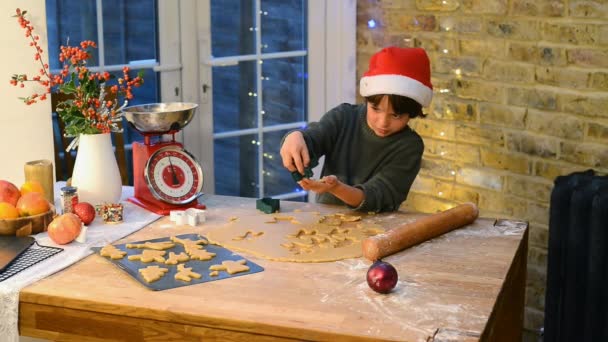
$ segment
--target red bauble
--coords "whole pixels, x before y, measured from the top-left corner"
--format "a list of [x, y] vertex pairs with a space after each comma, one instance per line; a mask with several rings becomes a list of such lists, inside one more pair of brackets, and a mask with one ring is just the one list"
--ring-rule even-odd
[[370, 288], [379, 293], [385, 294], [390, 292], [396, 285], [398, 280], [398, 275], [396, 269], [389, 263], [378, 260], [372, 264], [368, 270], [367, 275], [367, 281]]
[[88, 225], [94, 220], [95, 216], [95, 208], [90, 204], [86, 202], [80, 202], [76, 204], [75, 204], [73, 208], [73, 212], [80, 218], [85, 225]]

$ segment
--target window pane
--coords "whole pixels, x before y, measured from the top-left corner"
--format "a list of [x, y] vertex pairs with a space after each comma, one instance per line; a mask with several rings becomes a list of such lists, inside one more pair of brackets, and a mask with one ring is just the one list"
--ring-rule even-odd
[[[90, 40], [98, 42], [96, 23], [96, 8], [95, 1], [52, 0], [46, 0], [48, 43], [49, 49], [49, 65], [51, 69], [57, 69], [61, 67], [59, 60], [59, 46], [68, 44], [72, 46], [78, 45], [82, 40]], [[88, 64], [90, 66], [95, 66], [99, 65], [98, 53], [97, 49], [91, 49], [92, 57]]]
[[214, 116], [213, 121], [214, 129], [214, 133], [243, 129], [253, 128], [257, 127], [257, 116], [256, 111], [257, 107], [256, 80], [256, 61], [242, 62], [234, 66], [218, 67], [214, 67], [212, 72], [213, 82], [213, 110]]
[[211, 18], [212, 56], [219, 57], [253, 54], [255, 53], [255, 37], [254, 24], [255, 20], [254, 13], [255, 5], [253, 0], [211, 0]]
[[103, 9], [105, 53], [105, 65], [118, 64], [127, 64], [131, 61], [146, 60], [156, 60], [157, 53], [156, 36], [157, 38], [156, 4], [156, 0], [140, 0], [136, 1], [118, 0], [103, 0]]
[[264, 138], [263, 168], [264, 172], [264, 195], [268, 197], [285, 193], [302, 192], [302, 189], [293, 179], [290, 172], [282, 166], [282, 160], [280, 156], [280, 146], [282, 138], [288, 131], [277, 131], [265, 133]]
[[294, 50], [301, 50], [305, 49], [306, 43], [305, 29], [306, 7], [306, 0], [263, 0], [261, 3], [262, 50], [263, 53], [278, 52], [282, 52]]
[[[258, 186], [257, 182], [258, 176], [258, 154], [257, 135], [248, 135], [237, 137], [216, 139], [214, 145], [215, 190], [216, 194], [249, 197], [258, 197]], [[207, 166], [203, 165], [203, 169]]]
[[264, 126], [294, 122], [306, 120], [306, 70], [305, 57], [295, 57], [293, 58], [271, 59], [264, 60], [262, 71], [263, 83], [263, 107], [264, 113], [263, 118]]

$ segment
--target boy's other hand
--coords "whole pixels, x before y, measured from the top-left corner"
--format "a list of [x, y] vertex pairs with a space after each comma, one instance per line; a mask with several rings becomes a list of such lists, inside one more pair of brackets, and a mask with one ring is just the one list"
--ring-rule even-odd
[[333, 175], [329, 175], [331, 176], [326, 176], [319, 180], [310, 179], [306, 178], [302, 179], [298, 184], [305, 190], [314, 192], [320, 194], [327, 192], [329, 192], [339, 184], [337, 177]]
[[304, 168], [310, 163], [310, 156], [303, 136], [300, 131], [294, 131], [286, 137], [280, 150], [280, 154], [283, 162], [283, 166], [291, 172], [296, 171], [303, 175], [305, 172]]

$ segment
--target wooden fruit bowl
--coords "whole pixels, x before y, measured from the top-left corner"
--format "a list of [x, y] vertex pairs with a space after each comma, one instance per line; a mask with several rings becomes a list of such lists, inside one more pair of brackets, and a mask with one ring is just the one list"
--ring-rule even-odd
[[50, 210], [41, 214], [13, 219], [0, 219], [0, 235], [21, 236], [26, 236], [46, 231], [48, 226], [55, 216], [55, 207], [51, 205]]

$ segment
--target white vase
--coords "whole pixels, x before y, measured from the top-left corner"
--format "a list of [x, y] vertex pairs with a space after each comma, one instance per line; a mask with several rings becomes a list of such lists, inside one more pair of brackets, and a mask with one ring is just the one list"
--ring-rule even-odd
[[79, 138], [78, 147], [75, 163], [72, 175], [72, 186], [77, 187], [79, 202], [87, 202], [93, 205], [108, 203], [119, 203], [122, 192], [122, 183], [120, 173], [112, 145], [110, 132], [103, 134], [81, 134]]

